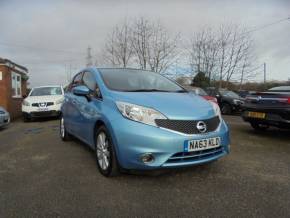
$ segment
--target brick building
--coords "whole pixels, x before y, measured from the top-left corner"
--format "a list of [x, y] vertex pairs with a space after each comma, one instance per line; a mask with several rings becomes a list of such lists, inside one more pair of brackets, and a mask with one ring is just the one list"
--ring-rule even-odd
[[21, 116], [21, 106], [23, 98], [23, 95], [26, 95], [27, 90], [28, 70], [24, 67], [17, 64], [7, 59], [0, 58], [0, 106], [4, 107], [10, 114], [12, 119]]

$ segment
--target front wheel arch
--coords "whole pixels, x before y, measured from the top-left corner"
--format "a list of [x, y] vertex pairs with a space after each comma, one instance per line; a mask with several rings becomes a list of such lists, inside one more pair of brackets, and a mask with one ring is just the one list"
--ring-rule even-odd
[[118, 163], [120, 163], [119, 156], [119, 151], [117, 145], [117, 141], [115, 137], [115, 135], [111, 126], [109, 123], [110, 122], [106, 122], [103, 120], [97, 120], [94, 127], [94, 141], [93, 148], [96, 149], [95, 146], [96, 142], [96, 138], [95, 133], [97, 132], [98, 128], [102, 127], [100, 126], [105, 126], [105, 128], [109, 131], [111, 139], [113, 142], [114, 149], [116, 153], [116, 157], [118, 161]]

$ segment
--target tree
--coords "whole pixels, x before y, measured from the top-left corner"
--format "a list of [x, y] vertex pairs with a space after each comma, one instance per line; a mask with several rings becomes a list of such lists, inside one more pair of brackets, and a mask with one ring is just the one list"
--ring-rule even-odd
[[136, 66], [141, 69], [146, 69], [160, 73], [164, 72], [174, 61], [177, 56], [177, 44], [180, 36], [171, 37], [167, 30], [162, 26], [160, 22], [154, 22], [144, 18], [145, 17], [140, 17], [129, 23], [125, 22], [116, 26], [109, 36], [104, 50], [105, 58], [110, 65], [115, 66], [129, 67], [130, 66]]
[[221, 81], [226, 80], [225, 86], [227, 87], [230, 81], [234, 78], [240, 77], [240, 78], [245, 76], [244, 72], [248, 72], [248, 70], [252, 64], [253, 42], [249, 34], [243, 29], [235, 25], [222, 25], [217, 31], [207, 28], [195, 33], [191, 39], [188, 52], [189, 56], [189, 64], [198, 72], [204, 72], [207, 77], [211, 80], [216, 79], [220, 80], [219, 85], [221, 87], [223, 83]]
[[125, 21], [121, 24], [115, 26], [113, 30], [109, 36], [107, 41], [105, 45], [104, 55], [105, 61], [109, 63], [109, 65], [116, 66], [118, 66], [126, 68], [129, 64], [132, 58], [133, 54], [133, 50], [131, 42], [131, 32], [130, 27], [127, 21]]
[[193, 80], [193, 84], [196, 86], [204, 88], [204, 87], [208, 87], [210, 85], [210, 81], [209, 77], [207, 77], [205, 73], [201, 72], [197, 73]]

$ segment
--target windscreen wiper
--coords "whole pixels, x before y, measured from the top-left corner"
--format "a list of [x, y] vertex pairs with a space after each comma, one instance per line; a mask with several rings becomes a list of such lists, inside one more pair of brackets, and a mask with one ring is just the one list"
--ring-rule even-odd
[[153, 89], [137, 89], [135, 90], [124, 90], [127, 92], [171, 92], [167, 90]]

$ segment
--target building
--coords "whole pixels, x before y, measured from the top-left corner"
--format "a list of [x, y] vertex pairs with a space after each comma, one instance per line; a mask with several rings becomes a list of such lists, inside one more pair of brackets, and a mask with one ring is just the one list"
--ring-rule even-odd
[[28, 70], [24, 67], [17, 64], [7, 59], [0, 58], [0, 106], [4, 107], [10, 114], [11, 118], [13, 119], [17, 117], [21, 116], [21, 106], [23, 99], [23, 95], [26, 95], [27, 90]]

